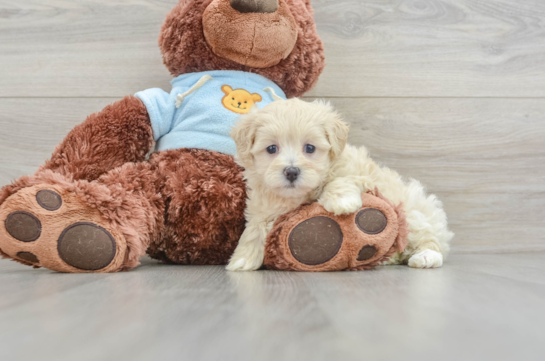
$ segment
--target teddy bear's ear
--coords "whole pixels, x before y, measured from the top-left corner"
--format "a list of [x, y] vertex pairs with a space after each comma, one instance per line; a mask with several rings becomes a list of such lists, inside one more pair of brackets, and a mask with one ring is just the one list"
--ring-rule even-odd
[[262, 100], [262, 99], [261, 95], [257, 93], [253, 93], [252, 96], [252, 100], [253, 98], [254, 103], [261, 102]]
[[221, 88], [222, 91], [227, 95], [228, 95], [233, 91], [232, 87], [231, 87], [228, 85], [223, 85]]

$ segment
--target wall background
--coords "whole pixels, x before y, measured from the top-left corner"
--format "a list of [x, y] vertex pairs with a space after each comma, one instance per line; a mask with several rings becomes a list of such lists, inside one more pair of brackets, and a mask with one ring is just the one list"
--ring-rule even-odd
[[[327, 66], [318, 86], [308, 96], [309, 100], [318, 97], [330, 99], [352, 125], [350, 143], [367, 146], [374, 158], [408, 176], [419, 179], [443, 200], [454, 232], [453, 253], [545, 251], [545, 3], [540, 0], [313, 0], [318, 28], [326, 47]], [[35, 171], [72, 127], [84, 120], [86, 116], [127, 95], [151, 87], [169, 88], [170, 75], [162, 64], [157, 42], [160, 25], [177, 0], [0, 0], [0, 186], [15, 178]]]

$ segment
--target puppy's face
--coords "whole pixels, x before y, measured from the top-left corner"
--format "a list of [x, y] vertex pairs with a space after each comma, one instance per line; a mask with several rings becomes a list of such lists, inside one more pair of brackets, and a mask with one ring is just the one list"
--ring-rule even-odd
[[276, 194], [284, 198], [302, 197], [319, 187], [327, 177], [331, 163], [342, 151], [346, 144], [348, 128], [330, 106], [321, 102], [308, 103], [297, 99], [284, 101], [275, 101], [261, 110], [254, 110], [239, 121], [233, 130], [232, 135], [237, 147], [237, 160], [245, 169], [250, 182], [257, 181]]

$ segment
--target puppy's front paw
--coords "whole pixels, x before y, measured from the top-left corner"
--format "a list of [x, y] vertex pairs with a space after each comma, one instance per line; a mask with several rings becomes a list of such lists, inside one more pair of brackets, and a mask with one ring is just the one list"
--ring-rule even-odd
[[362, 207], [362, 200], [360, 194], [350, 194], [341, 195], [333, 193], [329, 193], [322, 196], [318, 201], [327, 211], [332, 213], [336, 215], [340, 215], [353, 213]]
[[428, 249], [427, 249], [412, 256], [411, 256], [408, 262], [409, 267], [416, 268], [438, 268], [442, 266], [443, 262], [443, 257], [441, 253]]
[[263, 252], [258, 250], [252, 249], [254, 247], [242, 247], [241, 249], [237, 248], [228, 265], [226, 269], [230, 271], [253, 271], [259, 269], [262, 265], [264, 256]]
[[235, 259], [234, 256], [230, 261], [226, 268], [227, 270], [232, 271], [240, 271], [244, 268], [246, 261], [246, 259], [244, 258], [239, 258]]

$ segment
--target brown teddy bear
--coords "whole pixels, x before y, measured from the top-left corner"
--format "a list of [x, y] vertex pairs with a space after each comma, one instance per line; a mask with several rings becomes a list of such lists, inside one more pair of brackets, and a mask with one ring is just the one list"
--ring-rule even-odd
[[[235, 145], [228, 135], [234, 121], [253, 106], [263, 107], [277, 98], [300, 96], [314, 86], [324, 66], [323, 45], [317, 34], [309, 0], [181, 0], [165, 20], [159, 40], [165, 64], [175, 78], [170, 93], [157, 89], [150, 89], [125, 98], [88, 117], [86, 121], [74, 128], [56, 148], [51, 158], [33, 176], [25, 176], [2, 188], [0, 195], [0, 255], [24, 264], [64, 272], [114, 272], [134, 268], [143, 254], [168, 263], [218, 265], [227, 263], [244, 228], [245, 186], [241, 171], [234, 161]], [[267, 251], [268, 265], [273, 268], [309, 270], [303, 257], [298, 261], [284, 255], [290, 247], [290, 233], [280, 231], [297, 225], [284, 217], [276, 229]], [[364, 262], [374, 264], [399, 243], [396, 232], [389, 229], [383, 246]], [[360, 245], [360, 235], [348, 242], [337, 239], [336, 259], [358, 258], [358, 254], [348, 252], [344, 244]], [[390, 205], [370, 202], [393, 224], [398, 221]], [[362, 262], [336, 262], [334, 266], [327, 266], [322, 270], [361, 268]], [[300, 214], [311, 218], [319, 210], [302, 208]], [[299, 241], [297, 251], [306, 248]], [[155, 152], [147, 157], [155, 143]]]

